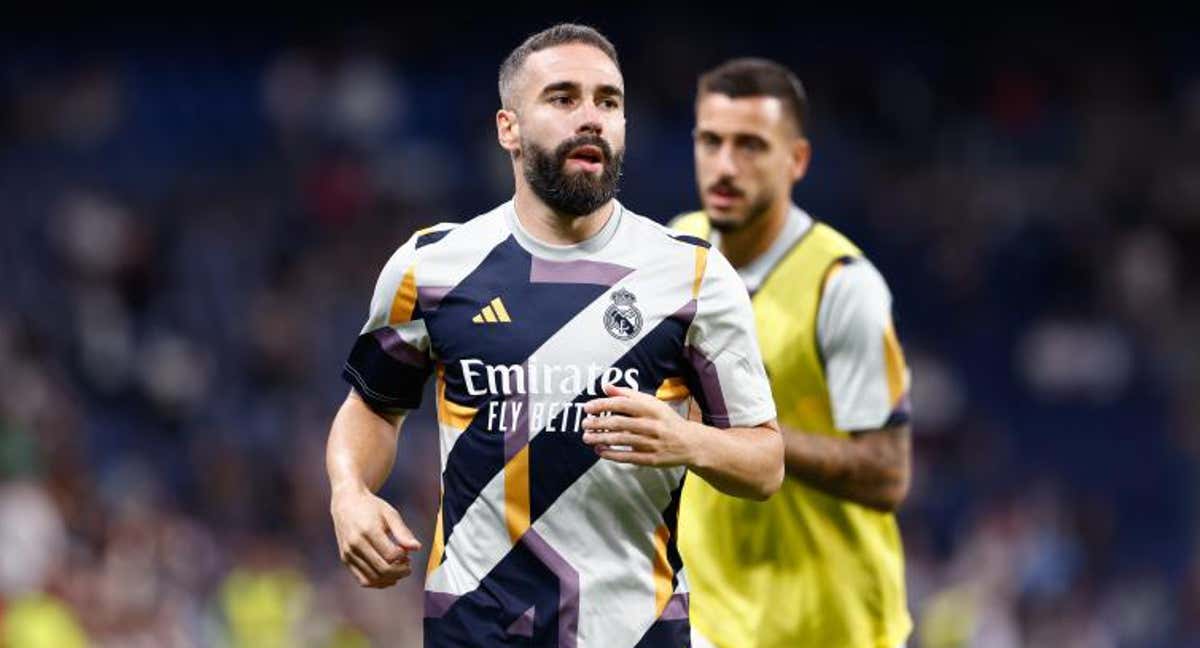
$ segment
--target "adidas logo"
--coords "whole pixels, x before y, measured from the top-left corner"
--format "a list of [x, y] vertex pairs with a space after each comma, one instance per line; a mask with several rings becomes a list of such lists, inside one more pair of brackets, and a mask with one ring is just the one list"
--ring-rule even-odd
[[486, 323], [498, 323], [496, 322], [508, 323], [512, 321], [507, 310], [499, 297], [495, 297], [488, 305], [484, 306], [480, 313], [473, 317], [472, 322], [477, 324]]

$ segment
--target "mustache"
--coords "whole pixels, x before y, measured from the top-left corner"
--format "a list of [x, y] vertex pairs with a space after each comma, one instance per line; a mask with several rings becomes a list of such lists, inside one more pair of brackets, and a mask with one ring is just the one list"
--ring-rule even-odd
[[564, 141], [557, 146], [555, 150], [555, 158], [559, 161], [560, 165], [564, 163], [572, 151], [584, 146], [595, 146], [601, 151], [604, 163], [608, 163], [612, 158], [612, 151], [611, 147], [605, 139], [598, 135], [592, 134], [580, 134]]
[[[550, 149], [544, 149], [531, 141], [522, 141], [528, 152], [523, 161], [523, 172], [533, 191], [551, 208], [563, 215], [580, 216], [592, 212], [605, 202], [612, 199], [617, 194], [624, 153], [623, 149], [615, 149], [598, 133], [591, 132], [576, 135], [567, 139]], [[597, 174], [569, 172], [566, 164], [571, 153], [577, 149], [585, 146], [594, 148], [594, 155], [589, 155], [601, 163], [602, 170]]]
[[714, 183], [710, 184], [707, 190], [712, 191], [722, 190], [728, 193], [738, 196], [743, 196], [745, 192], [735, 185], [731, 180], [725, 179], [721, 179]]

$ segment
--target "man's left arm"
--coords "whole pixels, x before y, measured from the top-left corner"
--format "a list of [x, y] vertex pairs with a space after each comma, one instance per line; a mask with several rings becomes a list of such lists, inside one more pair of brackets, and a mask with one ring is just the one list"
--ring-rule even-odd
[[764, 500], [780, 488], [784, 474], [783, 445], [769, 383], [761, 360], [749, 297], [742, 282], [726, 259], [716, 250], [697, 247], [693, 293], [695, 310], [682, 348], [688, 390], [704, 412], [703, 421], [688, 420], [652, 395], [607, 385], [607, 397], [587, 403], [586, 410], [594, 416], [584, 422], [584, 441], [594, 446], [603, 458], [642, 465], [685, 466], [721, 491], [733, 496]]
[[784, 475], [782, 456], [784, 451], [779, 427], [773, 419], [755, 427], [733, 427], [721, 429], [683, 418], [666, 403], [651, 395], [611, 384], [603, 386], [607, 397], [593, 400], [584, 406], [590, 416], [583, 422], [583, 441], [594, 447], [601, 457], [619, 462], [658, 467], [685, 466], [725, 494], [763, 501], [779, 489]]

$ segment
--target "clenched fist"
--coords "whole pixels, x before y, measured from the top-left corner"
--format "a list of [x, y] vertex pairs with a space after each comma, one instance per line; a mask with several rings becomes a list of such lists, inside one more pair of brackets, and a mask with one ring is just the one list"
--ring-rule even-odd
[[356, 577], [362, 587], [387, 588], [411, 574], [412, 570], [408, 554], [420, 550], [421, 545], [404, 523], [397, 511], [385, 501], [364, 488], [335, 490], [331, 499], [331, 511], [341, 560]]

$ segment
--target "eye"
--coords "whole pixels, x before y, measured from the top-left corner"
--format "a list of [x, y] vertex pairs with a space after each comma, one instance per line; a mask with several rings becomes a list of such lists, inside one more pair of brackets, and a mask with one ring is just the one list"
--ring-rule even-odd
[[620, 103], [616, 98], [609, 97], [601, 100], [600, 105], [604, 108], [614, 110], [620, 108]]
[[767, 147], [766, 143], [762, 140], [758, 138], [741, 138], [738, 142], [738, 148], [745, 152], [752, 153], [759, 153], [765, 151]]
[[573, 101], [571, 97], [567, 95], [553, 95], [548, 99], [549, 103], [556, 106], [565, 107], [572, 105]]

